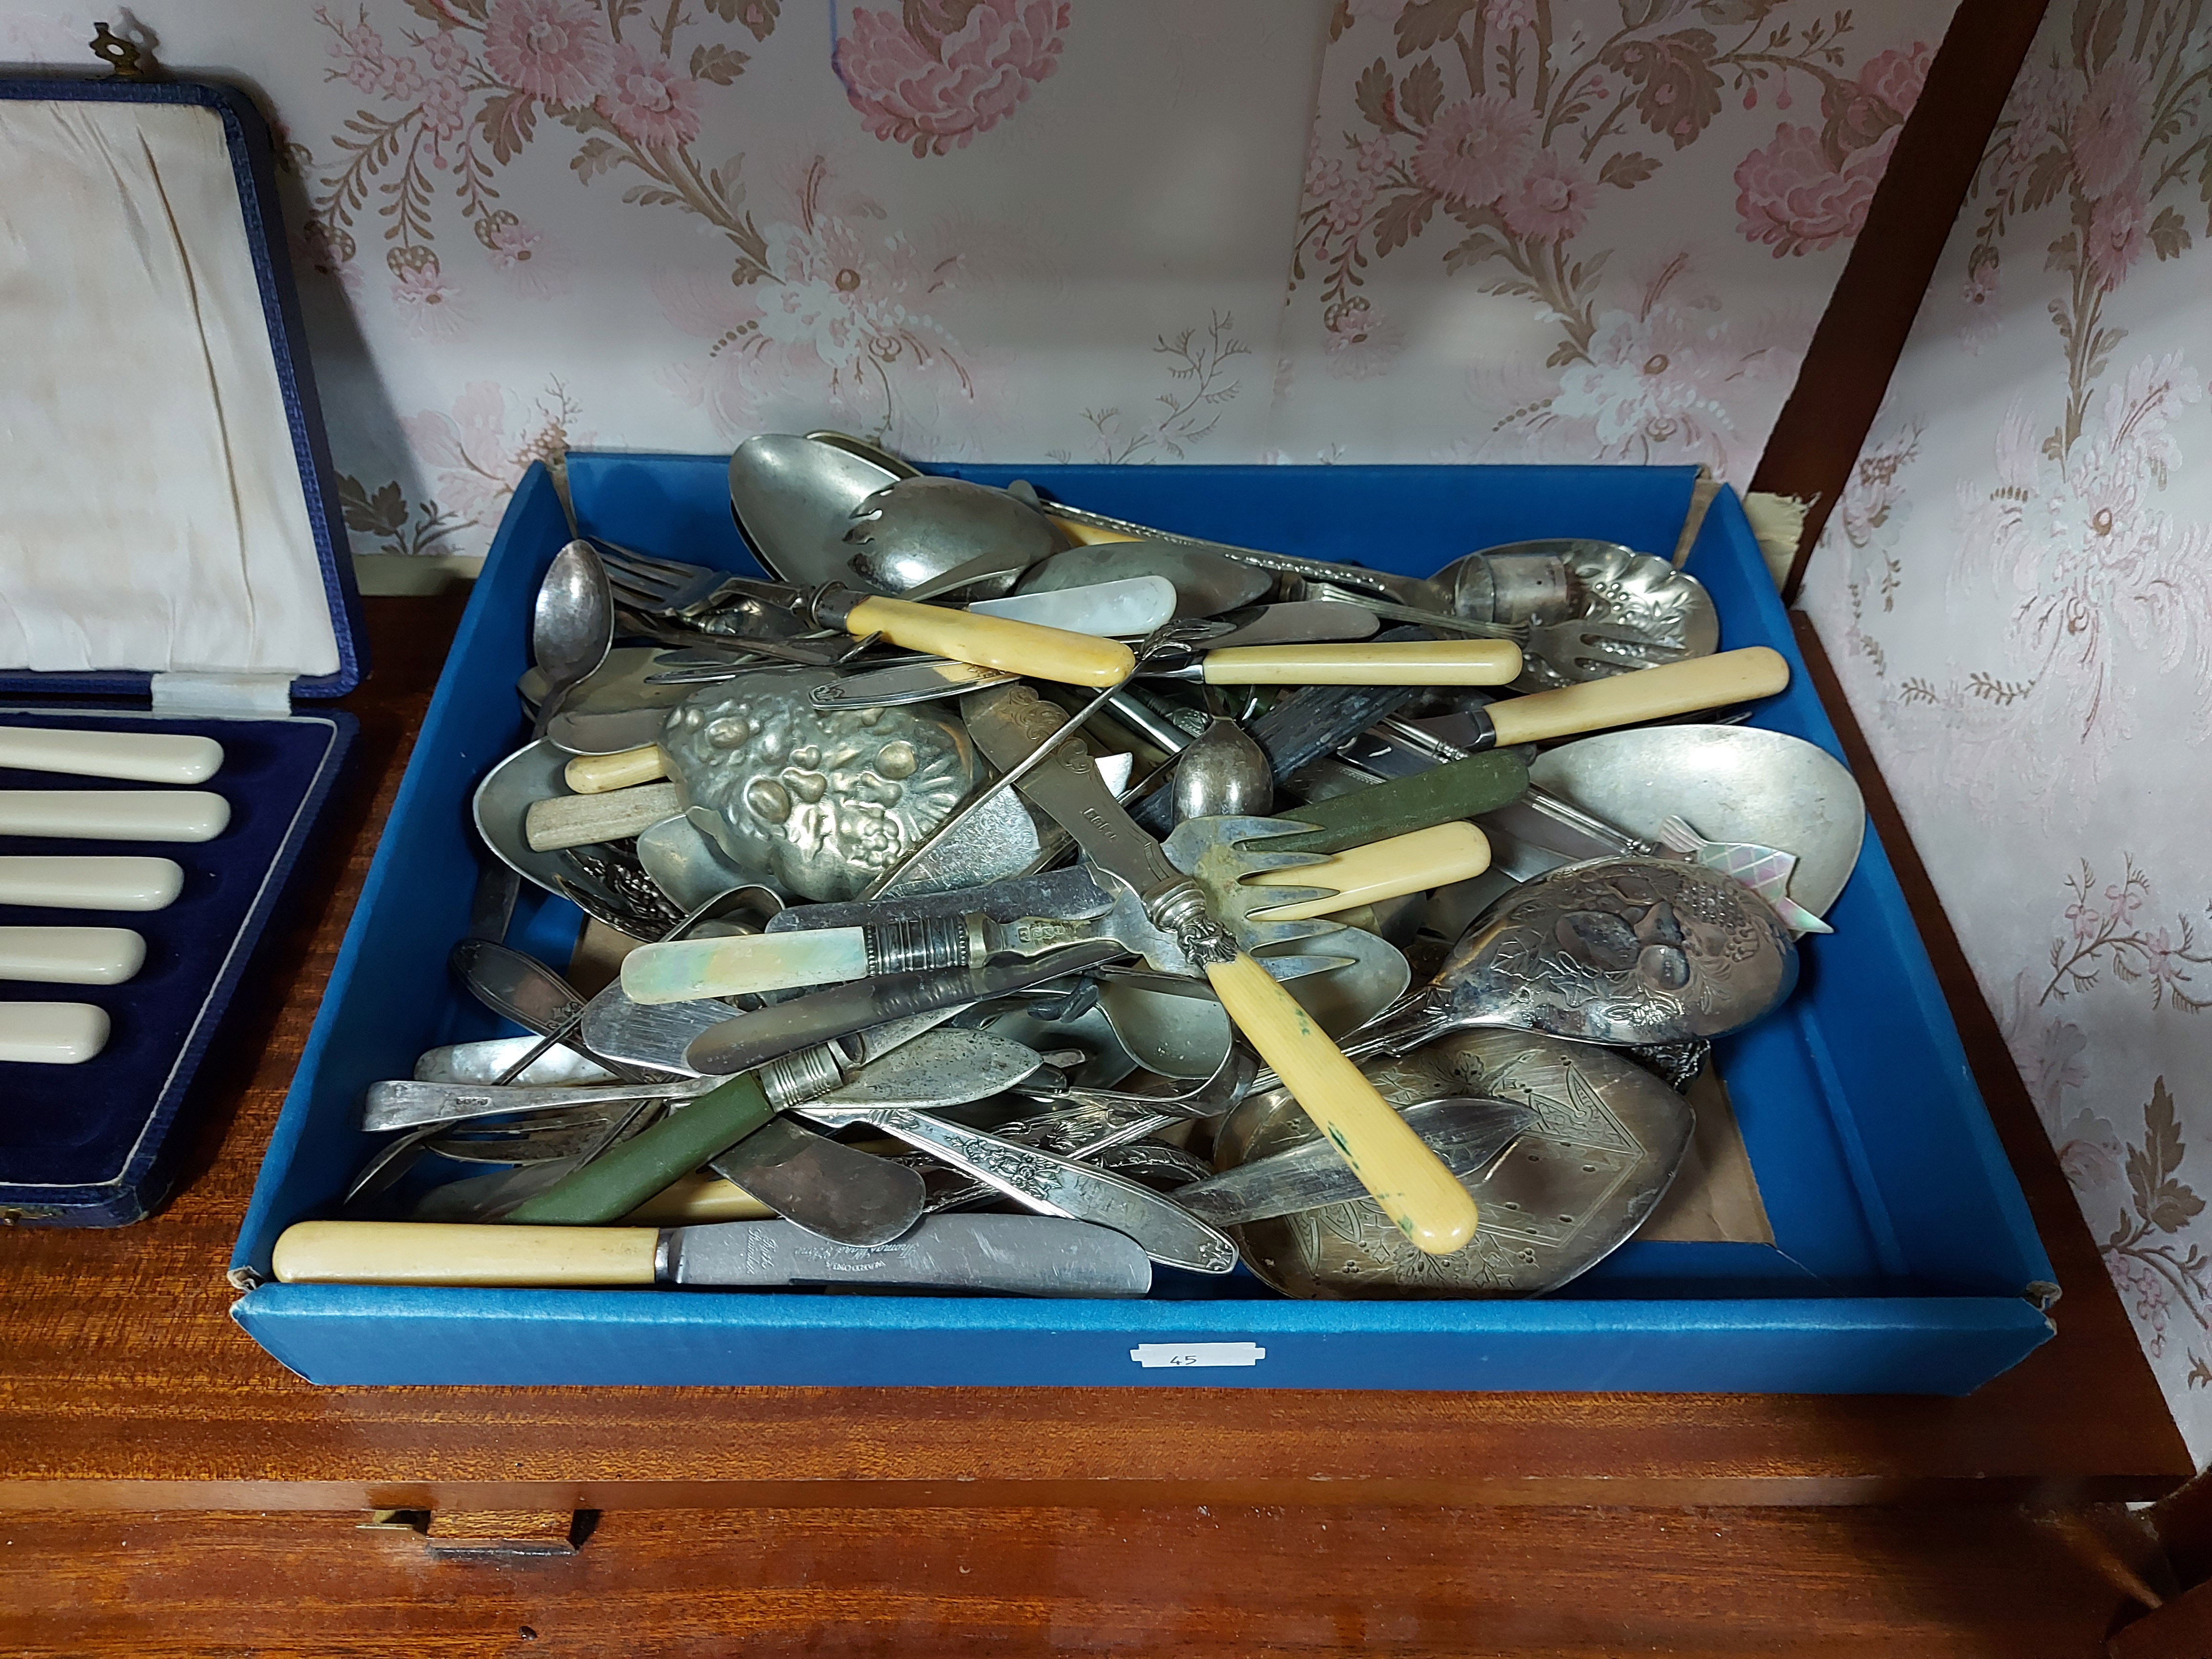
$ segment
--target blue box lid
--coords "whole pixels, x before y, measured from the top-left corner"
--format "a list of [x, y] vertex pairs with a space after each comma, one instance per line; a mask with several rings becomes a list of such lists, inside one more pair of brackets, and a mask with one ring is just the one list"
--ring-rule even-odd
[[[290, 690], [295, 696], [325, 698], [340, 696], [357, 686], [368, 669], [359, 598], [288, 252], [274, 177], [274, 157], [268, 125], [244, 92], [207, 82], [53, 77], [0, 78], [0, 100], [197, 106], [218, 118], [237, 191], [278, 392], [305, 501], [306, 518], [337, 649], [335, 670], [294, 677]], [[146, 696], [153, 675], [147, 670], [40, 671], [0, 668], [0, 696]]]

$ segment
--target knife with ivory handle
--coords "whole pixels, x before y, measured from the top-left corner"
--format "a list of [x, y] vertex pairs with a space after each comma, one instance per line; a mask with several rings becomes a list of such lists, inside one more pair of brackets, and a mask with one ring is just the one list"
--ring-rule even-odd
[[143, 964], [146, 954], [145, 939], [131, 929], [99, 927], [0, 927], [0, 980], [36, 982], [99, 985], [123, 983], [133, 977]]
[[0, 903], [37, 908], [149, 912], [163, 909], [182, 892], [182, 867], [167, 858], [89, 854], [86, 855], [0, 855]]
[[231, 809], [222, 794], [192, 790], [103, 791], [0, 790], [0, 835], [137, 842], [191, 843], [213, 840], [228, 826]]
[[225, 756], [221, 744], [210, 738], [185, 734], [0, 726], [0, 768], [174, 785], [203, 783], [219, 771]]
[[1141, 1246], [1116, 1231], [1083, 1222], [1042, 1216], [948, 1215], [924, 1218], [899, 1240], [875, 1249], [834, 1243], [783, 1220], [750, 1220], [672, 1228], [315, 1221], [295, 1224], [278, 1237], [272, 1256], [273, 1276], [280, 1282], [517, 1287], [663, 1285], [762, 1289], [828, 1286], [1030, 1296], [1138, 1297], [1151, 1290], [1152, 1266]]
[[1042, 744], [1052, 744], [1050, 755], [1018, 784], [1023, 793], [1066, 829], [1094, 863], [1130, 884], [1155, 922], [1176, 938], [1188, 958], [1200, 966], [1231, 1019], [1337, 1148], [1393, 1222], [1424, 1254], [1448, 1255], [1468, 1243], [1479, 1220], [1474, 1200], [1313, 1020], [1206, 912], [1204, 896], [1106, 790], [1079, 736], [1054, 741], [1067, 716], [1023, 685], [1007, 685], [963, 698], [963, 714], [978, 748], [1002, 771], [1021, 763]]
[[110, 1033], [110, 1017], [99, 1006], [78, 1002], [32, 1002], [28, 1003], [0, 1003], [0, 1062], [44, 1064], [77, 1064], [94, 1058], [103, 1049]]

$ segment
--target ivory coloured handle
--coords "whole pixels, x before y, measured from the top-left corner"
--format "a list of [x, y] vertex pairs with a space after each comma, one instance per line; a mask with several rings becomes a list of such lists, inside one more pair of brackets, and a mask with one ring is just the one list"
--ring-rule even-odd
[[1456, 821], [1368, 843], [1310, 865], [1266, 871], [1246, 878], [1250, 885], [1292, 888], [1318, 887], [1334, 890], [1332, 896], [1253, 911], [1254, 921], [1280, 921], [1304, 920], [1470, 878], [1488, 868], [1492, 854], [1486, 836], [1474, 824]]
[[1230, 962], [1206, 964], [1206, 977], [1233, 1020], [1401, 1231], [1425, 1255], [1448, 1255], [1463, 1247], [1475, 1233], [1478, 1219], [1476, 1203], [1457, 1179], [1309, 1015], [1249, 955], [1241, 951]]
[[1790, 684], [1788, 660], [1769, 647], [1749, 647], [1495, 702], [1487, 710], [1500, 748], [1709, 709], [1776, 694]]
[[1048, 514], [1052, 525], [1077, 545], [1094, 545], [1146, 538], [1132, 533], [1109, 529]]
[[701, 1171], [682, 1178], [621, 1218], [629, 1225], [673, 1226], [729, 1221], [775, 1218], [778, 1212], [724, 1177]]
[[83, 854], [0, 856], [0, 903], [43, 908], [157, 912], [173, 902], [182, 890], [183, 870], [174, 860], [157, 857]]
[[1121, 684], [1134, 671], [1134, 653], [1120, 641], [1011, 619], [888, 599], [869, 598], [854, 605], [843, 626], [856, 637], [878, 632], [893, 644], [982, 666], [1060, 683], [1104, 688]]
[[273, 1274], [279, 1282], [515, 1286], [648, 1285], [653, 1283], [659, 1230], [648, 1227], [594, 1228], [400, 1222], [312, 1221], [295, 1224], [280, 1235], [272, 1255]]
[[576, 794], [601, 793], [667, 777], [668, 757], [657, 744], [651, 744], [604, 755], [579, 755], [566, 763], [562, 777], [568, 787]]
[[222, 744], [204, 736], [168, 733], [0, 726], [0, 767], [173, 785], [195, 785], [211, 778], [224, 763]]
[[109, 1016], [97, 1006], [75, 1002], [37, 1002], [33, 1003], [0, 1003], [0, 1061], [46, 1064], [79, 1064], [94, 1057], [103, 1049], [110, 1033]]
[[145, 961], [146, 945], [143, 937], [131, 929], [101, 927], [0, 927], [0, 980], [50, 983], [103, 985], [122, 983], [135, 976]]
[[1471, 639], [1384, 643], [1319, 643], [1230, 647], [1206, 653], [1201, 659], [1204, 681], [1214, 684], [1500, 685], [1510, 684], [1522, 672], [1521, 648], [1510, 641]]
[[231, 809], [222, 794], [198, 791], [88, 791], [0, 790], [0, 833], [60, 838], [187, 843], [211, 841], [228, 826]]
[[532, 802], [525, 816], [526, 837], [532, 850], [542, 852], [625, 838], [684, 811], [677, 785], [657, 782], [599, 794], [552, 796]]

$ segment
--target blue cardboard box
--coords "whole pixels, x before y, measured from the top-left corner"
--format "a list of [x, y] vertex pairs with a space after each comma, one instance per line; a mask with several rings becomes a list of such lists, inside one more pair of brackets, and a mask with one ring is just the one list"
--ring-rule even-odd
[[[515, 495], [465, 615], [270, 1147], [234, 1256], [238, 1322], [280, 1361], [325, 1383], [1099, 1385], [1966, 1393], [2046, 1340], [2050, 1267], [1989, 1120], [1893, 871], [1873, 835], [1787, 1006], [1716, 1052], [1774, 1231], [1775, 1244], [1633, 1243], [1554, 1296], [1528, 1301], [1303, 1302], [1277, 1297], [1247, 1278], [1127, 1303], [699, 1291], [432, 1289], [266, 1284], [275, 1238], [290, 1223], [326, 1213], [373, 1144], [354, 1127], [368, 1083], [406, 1074], [419, 1050], [498, 1030], [443, 973], [446, 951], [464, 933], [474, 875], [465, 805], [477, 778], [523, 735], [512, 684], [526, 665], [530, 596], [568, 530], [550, 478], [534, 470]], [[1018, 470], [1048, 491], [1099, 510], [1200, 535], [1425, 574], [1471, 547], [1541, 536], [1590, 536], [1647, 548], [1673, 545], [1693, 482], [1686, 468], [1045, 466]], [[568, 471], [579, 527], [617, 543], [740, 571], [754, 568], [729, 517], [723, 456], [575, 453]], [[1753, 719], [1838, 750], [1739, 503], [1724, 493], [1705, 519], [1688, 564], [1716, 599], [1727, 645], [1769, 644], [1791, 659], [1794, 684]], [[523, 942], [561, 950], [578, 921], [565, 902], [542, 898], [517, 919]], [[1018, 469], [963, 465], [939, 470], [1000, 484]]]
[[[0, 926], [129, 926], [146, 939], [145, 966], [119, 986], [6, 984], [0, 1000], [94, 1002], [109, 1015], [112, 1036], [98, 1056], [74, 1066], [0, 1061], [0, 1217], [19, 1224], [121, 1225], [155, 1208], [173, 1181], [198, 1069], [331, 797], [357, 726], [349, 714], [294, 712], [291, 698], [341, 696], [366, 672], [354, 580], [277, 210], [268, 127], [236, 88], [196, 82], [42, 77], [0, 81], [0, 111], [10, 114], [9, 225], [0, 273], [22, 343], [52, 333], [94, 340], [57, 370], [19, 349], [0, 365], [0, 425], [9, 434], [7, 507], [15, 526], [82, 520], [86, 542], [21, 542], [0, 550], [0, 591], [24, 624], [28, 658], [0, 657], [0, 726], [192, 733], [216, 738], [227, 758], [205, 788], [225, 797], [230, 823], [215, 840], [182, 846], [5, 836], [0, 854], [167, 855], [184, 867], [180, 896], [163, 911], [125, 914], [0, 904]], [[129, 506], [176, 465], [155, 444], [101, 446], [82, 430], [86, 400], [64, 397], [63, 380], [97, 387], [91, 425], [108, 425], [98, 397], [153, 415], [200, 398], [222, 432], [215, 449], [246, 448], [236, 516], [264, 537], [319, 639], [301, 672], [270, 672], [268, 660], [132, 663], [99, 653], [112, 638], [86, 626], [97, 660], [73, 669], [30, 666], [85, 618], [33, 609], [58, 568], [90, 563], [127, 534]], [[173, 276], [192, 314], [224, 321], [164, 338], [176, 351], [149, 351], [98, 294], [40, 279], [73, 256], [99, 264], [98, 226], [145, 212], [128, 194], [138, 159], [196, 215], [191, 231], [144, 255], [150, 298]], [[188, 612], [209, 598], [143, 569], [123, 602]], [[101, 790], [148, 786], [0, 768], [0, 790]], [[22, 155], [97, 155], [104, 145], [128, 160], [40, 171]], [[226, 551], [225, 501], [213, 526], [195, 519], [178, 537]], [[97, 477], [82, 497], [53, 479], [81, 460]]]

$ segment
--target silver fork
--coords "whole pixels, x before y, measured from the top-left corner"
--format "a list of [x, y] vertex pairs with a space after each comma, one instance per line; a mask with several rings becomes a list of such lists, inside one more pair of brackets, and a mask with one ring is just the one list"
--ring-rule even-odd
[[635, 608], [661, 616], [678, 616], [710, 604], [721, 596], [726, 585], [740, 579], [732, 572], [659, 558], [594, 541], [617, 593]]
[[1532, 628], [1522, 647], [1527, 654], [1541, 658], [1561, 672], [1577, 678], [1585, 678], [1579, 665], [1589, 663], [1607, 669], [1635, 670], [1681, 660], [1688, 654], [1684, 647], [1656, 640], [1632, 625], [1593, 618], [1578, 618]]

